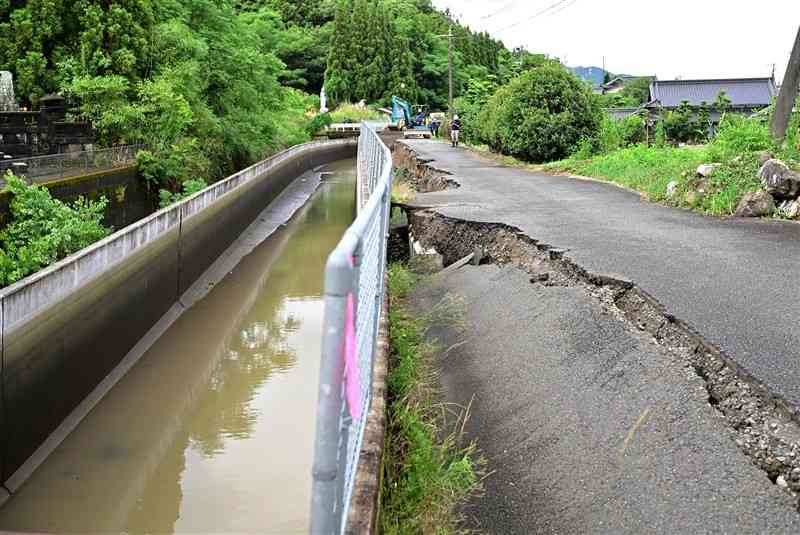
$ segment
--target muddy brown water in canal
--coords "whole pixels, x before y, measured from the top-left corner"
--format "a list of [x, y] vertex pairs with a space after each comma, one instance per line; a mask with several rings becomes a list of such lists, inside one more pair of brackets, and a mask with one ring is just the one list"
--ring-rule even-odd
[[346, 160], [327, 166], [334, 174], [326, 176], [316, 193], [291, 221], [254, 250], [209, 295], [186, 312], [111, 391], [0, 511], [0, 530], [51, 532], [201, 533], [307, 533], [323, 307], [321, 296], [325, 260], [353, 218], [355, 160]]

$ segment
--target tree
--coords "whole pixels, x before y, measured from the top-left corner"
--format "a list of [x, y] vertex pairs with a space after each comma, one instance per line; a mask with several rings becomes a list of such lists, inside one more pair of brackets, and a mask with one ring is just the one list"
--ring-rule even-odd
[[592, 138], [598, 130], [602, 117], [600, 106], [587, 87], [577, 78], [560, 65], [546, 65], [523, 74], [497, 91], [482, 110], [479, 117], [481, 128], [480, 137], [495, 150], [527, 161], [542, 162], [564, 158], [576, 149], [582, 140]]
[[286, 73], [286, 67], [275, 55], [286, 39], [286, 29], [276, 13], [268, 9], [237, 13], [229, 3], [210, 0], [177, 0], [172, 4], [162, 3], [150, 36], [150, 48], [159, 52], [148, 59], [147, 78], [138, 79], [116, 74], [91, 75], [79, 71], [64, 88], [66, 93], [96, 127], [102, 143], [141, 142], [150, 146], [139, 155], [141, 173], [156, 192], [161, 186], [179, 192], [183, 181], [202, 177], [211, 181], [252, 163], [291, 140], [306, 139], [304, 124], [297, 124], [295, 116], [303, 117], [306, 104], [280, 85], [280, 77]]
[[699, 107], [695, 138], [698, 141], [707, 141], [710, 134], [712, 125], [710, 117], [710, 110], [708, 105], [704, 100]]
[[266, 7], [275, 11], [279, 14], [283, 21], [290, 25], [306, 27], [321, 27], [333, 20], [334, 12], [334, 2], [330, 0], [235, 0], [236, 10], [256, 12]]
[[369, 0], [340, 0], [337, 8], [327, 67], [325, 86], [328, 93], [335, 101], [342, 102], [365, 100], [371, 102], [385, 100], [406, 85], [416, 93], [408, 40], [394, 28], [383, 2], [373, 2]]
[[97, 202], [80, 198], [70, 205], [52, 198], [48, 190], [42, 186], [26, 184], [22, 179], [8, 173], [4, 177], [6, 184], [5, 189], [12, 197], [10, 205], [12, 220], [0, 233], [0, 286], [9, 285], [93, 243], [109, 234], [111, 230], [101, 225], [107, 201], [103, 196]]
[[622, 90], [620, 92], [623, 97], [630, 100], [633, 104], [633, 106], [638, 106], [647, 102], [650, 100], [650, 90], [651, 78], [647, 77], [641, 77], [628, 80], [624, 83]]
[[[443, 35], [447, 34], [452, 22], [454, 37], [454, 88], [456, 97], [462, 94], [468, 80], [479, 75], [484, 78], [491, 75], [507, 82], [512, 76], [510, 69], [510, 53], [499, 41], [493, 40], [487, 33], [476, 33], [452, 20], [448, 14], [436, 11], [429, 0], [338, 0], [331, 34], [325, 83], [328, 94], [338, 101], [356, 101], [362, 99], [387, 102], [392, 94], [397, 94], [412, 102], [426, 105], [431, 109], [443, 109], [448, 103], [448, 44]], [[382, 65], [382, 73], [378, 76], [378, 67]]]
[[325, 78], [325, 87], [328, 94], [334, 101], [344, 101], [349, 100], [352, 91], [354, 76], [351, 66], [353, 37], [352, 0], [339, 0], [334, 20], [334, 26], [327, 63], [327, 68]]
[[609, 71], [604, 71], [603, 85], [604, 84], [608, 84], [612, 79], [611, 73], [607, 72]]
[[676, 110], [668, 112], [664, 119], [664, 127], [667, 138], [676, 142], [687, 142], [693, 139], [696, 129], [694, 122], [694, 110], [688, 101], [683, 100]]
[[724, 90], [721, 90], [718, 94], [715, 104], [715, 108], [720, 115], [720, 122], [725, 114], [732, 101]]
[[28, 0], [24, 2], [0, 2], [0, 20], [8, 22], [0, 22], [0, 70], [11, 70], [15, 75], [19, 92], [24, 104], [35, 105], [43, 95], [56, 92], [75, 76], [121, 75], [130, 81], [136, 81], [145, 76], [151, 51], [149, 38], [156, 20], [152, 0], [79, 0], [75, 2], [44, 0]]

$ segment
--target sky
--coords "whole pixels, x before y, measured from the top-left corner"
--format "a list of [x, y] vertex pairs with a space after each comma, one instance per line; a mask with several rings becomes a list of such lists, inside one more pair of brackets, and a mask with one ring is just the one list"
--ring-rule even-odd
[[569, 66], [603, 66], [604, 55], [607, 69], [615, 74], [656, 75], [661, 79], [676, 79], [770, 76], [775, 63], [776, 79], [782, 80], [800, 22], [800, 0], [663, 0], [659, 2], [630, 0], [432, 0], [439, 9], [450, 8], [459, 20], [475, 30], [485, 30], [511, 48], [522, 46], [532, 52], [541, 52], [560, 59]]

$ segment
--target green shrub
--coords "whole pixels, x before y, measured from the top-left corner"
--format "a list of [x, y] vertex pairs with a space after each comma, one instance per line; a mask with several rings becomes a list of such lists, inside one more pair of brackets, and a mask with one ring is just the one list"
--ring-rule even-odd
[[183, 181], [181, 192], [172, 192], [163, 188], [159, 192], [159, 208], [165, 208], [206, 188], [208, 184], [201, 179]]
[[342, 104], [329, 114], [332, 123], [360, 123], [369, 120], [383, 120], [387, 116], [368, 106], [361, 106], [353, 104]]
[[111, 230], [101, 225], [107, 202], [103, 196], [97, 201], [90, 201], [81, 197], [71, 205], [52, 198], [48, 190], [42, 186], [28, 185], [20, 178], [9, 173], [4, 177], [6, 182], [5, 191], [14, 196], [10, 205], [12, 219], [10, 224], [0, 232], [0, 285], [7, 286], [99, 240], [109, 234]]
[[663, 120], [658, 120], [655, 125], [654, 140], [654, 146], [659, 148], [663, 148], [667, 146], [667, 138], [665, 126]]
[[696, 208], [715, 215], [729, 215], [735, 212], [739, 202], [745, 193], [760, 189], [761, 185], [758, 175], [760, 165], [758, 160], [752, 155], [748, 157], [726, 161], [714, 173], [709, 180], [707, 188], [707, 193]]
[[717, 162], [724, 162], [740, 155], [748, 155], [756, 152], [775, 149], [773, 141], [769, 133], [768, 125], [758, 120], [748, 119], [739, 114], [726, 114], [709, 146], [709, 156]]
[[[481, 131], [480, 116], [482, 108], [481, 103], [470, 101], [465, 98], [459, 98], [454, 101], [454, 106], [462, 122], [461, 139], [464, 143], [477, 144], [481, 144]], [[449, 130], [449, 118], [444, 121], [447, 127]], [[444, 129], [442, 131], [444, 135]]]
[[602, 154], [606, 154], [619, 149], [628, 147], [645, 141], [646, 135], [644, 119], [638, 115], [634, 115], [618, 120], [613, 119], [610, 115], [605, 114], [593, 146], [595, 153]]
[[312, 136], [322, 131], [331, 125], [333, 121], [329, 113], [324, 113], [316, 116], [311, 120], [307, 126], [307, 133]]
[[663, 122], [666, 135], [670, 141], [686, 143], [694, 139], [696, 127], [693, 119], [694, 111], [688, 101], [683, 101], [676, 110], [667, 112], [664, 116]]
[[551, 164], [548, 168], [552, 170], [561, 170], [592, 177], [607, 179], [619, 184], [646, 193], [652, 200], [664, 200], [667, 183], [673, 180], [686, 180], [682, 177], [691, 175], [698, 166], [708, 160], [704, 149], [666, 147], [660, 148], [638, 145], [582, 161], [573, 159]]
[[526, 161], [543, 162], [564, 158], [577, 149], [582, 139], [595, 137], [603, 116], [598, 101], [594, 98], [588, 87], [561, 66], [548, 65], [524, 73], [497, 91], [482, 110], [479, 117], [481, 140], [497, 151]]

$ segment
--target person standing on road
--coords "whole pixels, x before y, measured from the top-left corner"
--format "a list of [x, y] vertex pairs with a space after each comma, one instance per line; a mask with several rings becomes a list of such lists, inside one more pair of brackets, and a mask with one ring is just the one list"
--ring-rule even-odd
[[425, 126], [425, 115], [422, 109], [419, 109], [419, 111], [415, 119], [416, 125], [419, 126]]
[[455, 115], [452, 122], [451, 127], [451, 139], [453, 147], [458, 147], [459, 141], [459, 136], [462, 125], [461, 121], [458, 115]]

